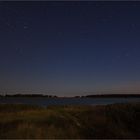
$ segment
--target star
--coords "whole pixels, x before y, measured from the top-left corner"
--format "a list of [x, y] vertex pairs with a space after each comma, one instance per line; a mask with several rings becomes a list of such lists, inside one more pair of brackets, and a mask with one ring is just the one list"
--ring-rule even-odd
[[131, 29], [134, 29], [136, 26], [136, 24], [134, 23], [131, 24]]
[[131, 56], [130, 55], [127, 51], [124, 56], [127, 57]]
[[28, 29], [29, 27], [26, 25], [23, 26], [24, 29]]
[[22, 54], [23, 50], [22, 52], [22, 48], [16, 48], [16, 52], [19, 54]]
[[8, 22], [6, 22], [6, 25], [9, 27], [12, 25]]
[[118, 54], [116, 58], [118, 59], [121, 59], [121, 56], [119, 55]]
[[28, 22], [23, 22], [23, 29], [25, 29], [25, 30], [29, 28], [28, 24], [29, 26]]

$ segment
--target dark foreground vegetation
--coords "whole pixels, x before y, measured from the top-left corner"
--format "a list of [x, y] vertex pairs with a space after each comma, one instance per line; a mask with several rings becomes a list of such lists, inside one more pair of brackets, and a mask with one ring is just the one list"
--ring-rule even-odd
[[24, 105], [20, 104], [12, 105], [0, 104], [0, 139], [7, 138], [20, 138], [24, 139], [29, 138], [58, 138], [62, 139], [63, 138], [85, 138], [83, 139], [92, 138], [126, 138], [124, 139], [133, 138], [140, 138], [140, 103], [136, 103], [132, 104], [119, 104], [100, 106], [52, 106], [45, 108], [41, 107]]

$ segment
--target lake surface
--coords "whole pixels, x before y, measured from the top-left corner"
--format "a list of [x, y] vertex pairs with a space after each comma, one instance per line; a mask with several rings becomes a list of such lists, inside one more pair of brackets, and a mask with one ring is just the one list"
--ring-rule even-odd
[[140, 102], [140, 98], [53, 98], [37, 97], [0, 97], [0, 103], [9, 104], [27, 104], [43, 106], [56, 105], [102, 105], [118, 103], [136, 102]]

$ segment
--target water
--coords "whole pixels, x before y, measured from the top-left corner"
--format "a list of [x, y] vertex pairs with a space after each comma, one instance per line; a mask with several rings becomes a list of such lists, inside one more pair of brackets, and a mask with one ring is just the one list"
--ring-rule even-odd
[[27, 104], [43, 106], [56, 105], [102, 105], [118, 103], [136, 102], [140, 102], [140, 98], [52, 98], [36, 97], [1, 97], [0, 99], [0, 103], [9, 104]]

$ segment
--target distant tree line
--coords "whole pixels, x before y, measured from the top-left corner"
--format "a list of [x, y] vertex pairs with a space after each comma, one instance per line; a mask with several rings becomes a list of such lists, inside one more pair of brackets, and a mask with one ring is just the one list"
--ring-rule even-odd
[[118, 97], [122, 98], [135, 97], [140, 97], [140, 94], [92, 94], [92, 95], [78, 96], [74, 96], [74, 98], [120, 98]]
[[83, 97], [92, 98], [100, 97], [107, 98], [117, 98], [121, 97], [122, 98], [135, 97], [140, 97], [140, 94], [101, 94], [97, 95], [98, 94], [94, 95], [87, 95]]
[[8, 94], [4, 95], [0, 95], [0, 97], [42, 97], [53, 98], [57, 98], [57, 96], [55, 95], [50, 95], [36, 94]]
[[[137, 98], [140, 97], [140, 94], [93, 94], [95, 95], [91, 95], [79, 96], [75, 96], [72, 98], [127, 98], [132, 97], [130, 98], [135, 97]], [[0, 97], [40, 97], [53, 98], [57, 98], [59, 97], [55, 95], [51, 95], [39, 94], [1, 94]]]

